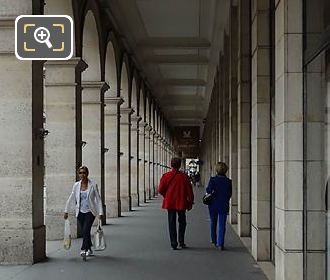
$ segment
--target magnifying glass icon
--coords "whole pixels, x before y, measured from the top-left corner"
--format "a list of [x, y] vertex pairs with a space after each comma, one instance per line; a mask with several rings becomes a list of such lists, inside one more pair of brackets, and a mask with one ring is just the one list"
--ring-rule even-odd
[[48, 29], [44, 27], [38, 27], [34, 32], [34, 39], [39, 43], [45, 43], [49, 49], [53, 47], [49, 39], [50, 37], [50, 33]]

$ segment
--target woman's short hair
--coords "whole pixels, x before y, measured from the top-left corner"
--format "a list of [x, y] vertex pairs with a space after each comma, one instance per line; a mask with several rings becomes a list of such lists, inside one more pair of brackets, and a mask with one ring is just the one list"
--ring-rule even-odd
[[81, 166], [78, 168], [78, 172], [79, 174], [80, 170], [84, 170], [85, 171], [87, 176], [89, 175], [89, 170], [87, 166]]
[[215, 166], [215, 170], [218, 176], [219, 175], [224, 175], [226, 174], [228, 170], [228, 165], [227, 167], [226, 163], [222, 162], [218, 162]]
[[179, 169], [181, 166], [181, 158], [175, 157], [171, 159], [171, 167], [175, 169]]

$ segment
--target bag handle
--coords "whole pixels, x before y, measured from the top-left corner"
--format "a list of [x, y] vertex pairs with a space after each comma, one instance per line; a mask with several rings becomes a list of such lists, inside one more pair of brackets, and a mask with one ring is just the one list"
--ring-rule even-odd
[[101, 221], [99, 218], [98, 223], [97, 230], [102, 230], [102, 226]]

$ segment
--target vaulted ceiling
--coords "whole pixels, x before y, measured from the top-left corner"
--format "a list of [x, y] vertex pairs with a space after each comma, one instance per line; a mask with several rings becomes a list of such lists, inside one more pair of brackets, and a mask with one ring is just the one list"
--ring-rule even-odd
[[222, 47], [224, 30], [228, 21], [229, 7], [229, 0], [104, 0], [108, 7], [107, 11], [115, 20], [119, 30], [126, 43], [127, 47], [134, 57], [144, 76], [147, 80], [152, 90], [153, 94], [172, 126], [185, 126], [196, 125], [202, 127], [203, 120], [206, 116], [209, 104], [209, 99], [213, 84], [219, 52]]

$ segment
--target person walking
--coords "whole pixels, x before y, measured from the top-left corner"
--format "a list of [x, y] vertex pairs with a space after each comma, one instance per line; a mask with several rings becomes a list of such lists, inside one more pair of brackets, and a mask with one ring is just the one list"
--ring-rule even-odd
[[[186, 227], [186, 210], [191, 210], [193, 205], [194, 197], [191, 184], [188, 175], [178, 170], [180, 169], [181, 163], [181, 158], [171, 158], [171, 165], [172, 169], [161, 177], [158, 189], [158, 192], [164, 197], [162, 207], [163, 209], [167, 209], [168, 213], [168, 223], [170, 240], [171, 246], [173, 250], [177, 250], [178, 244], [181, 249], [183, 249], [187, 247], [184, 240]], [[176, 218], [178, 215], [179, 231], [178, 240], [177, 238], [177, 231]]]
[[87, 256], [93, 256], [91, 237], [91, 228], [93, 224], [94, 220], [96, 216], [101, 220], [103, 213], [101, 198], [98, 189], [97, 184], [88, 178], [89, 172], [88, 168], [85, 166], [81, 166], [78, 170], [80, 181], [76, 182], [73, 186], [72, 191], [66, 203], [64, 213], [64, 219], [68, 219], [68, 211], [71, 204], [75, 201], [75, 213], [79, 223], [82, 230], [83, 240], [80, 254], [85, 261]]
[[[208, 206], [210, 218], [211, 241], [214, 245], [214, 246], [223, 250], [225, 249], [224, 244], [226, 228], [226, 224], [227, 216], [229, 212], [229, 201], [231, 197], [232, 193], [232, 181], [226, 175], [228, 168], [224, 162], [220, 162], [215, 165], [216, 176], [210, 178], [208, 185], [206, 189], [206, 193], [212, 194], [212, 200]], [[219, 219], [218, 234], [217, 236], [217, 227], [218, 221]]]

